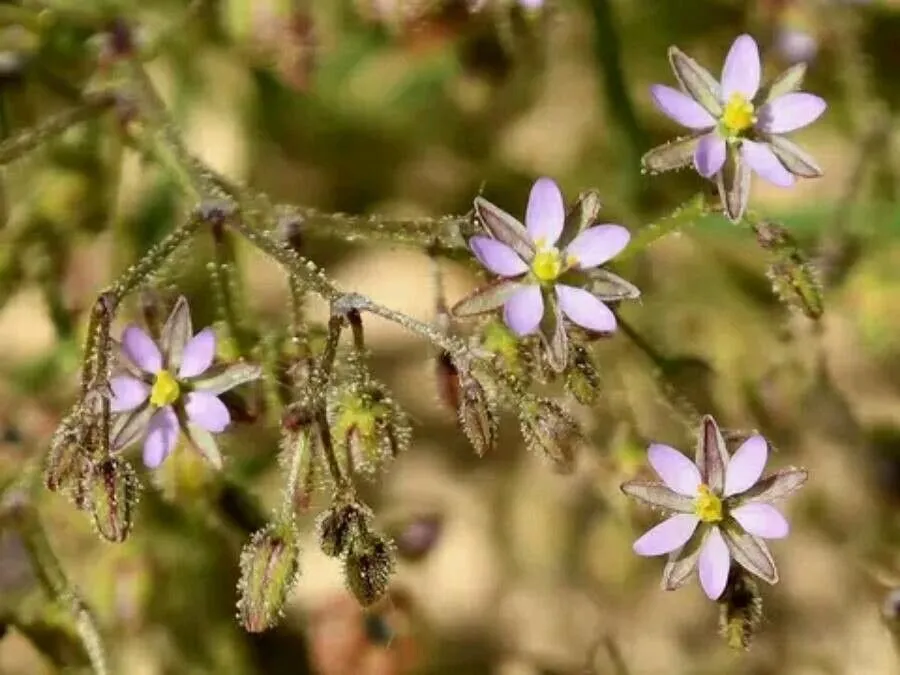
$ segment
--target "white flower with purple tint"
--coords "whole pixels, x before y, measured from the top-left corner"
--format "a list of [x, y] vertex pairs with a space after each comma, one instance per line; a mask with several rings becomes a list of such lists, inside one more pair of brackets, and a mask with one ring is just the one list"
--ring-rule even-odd
[[761, 87], [761, 63], [757, 43], [750, 35], [741, 35], [734, 41], [727, 55], [719, 82], [705, 69], [674, 46], [669, 49], [669, 59], [682, 90], [655, 84], [651, 89], [653, 101], [664, 114], [693, 132], [690, 136], [651, 150], [644, 158], [644, 167], [653, 172], [677, 169], [692, 163], [699, 174], [716, 181], [726, 214], [734, 221], [740, 220], [748, 202], [751, 170], [774, 185], [788, 187], [794, 183], [796, 177], [817, 177], [823, 174], [813, 159], [783, 135], [807, 126], [820, 117], [826, 109], [826, 102], [819, 96], [799, 91], [806, 65], [798, 64], [787, 70], [767, 87]]
[[787, 537], [789, 526], [787, 520], [773, 504], [801, 487], [808, 477], [806, 469], [789, 468], [761, 478], [767, 460], [768, 444], [761, 435], [750, 436], [729, 459], [724, 440], [714, 419], [706, 415], [703, 419], [695, 463], [677, 450], [665, 445], [653, 444], [648, 449], [649, 462], [663, 482], [629, 481], [621, 486], [624, 493], [668, 513], [670, 517], [641, 536], [634, 544], [634, 551], [641, 556], [669, 555], [663, 574], [663, 589], [672, 591], [684, 584], [694, 569], [698, 567], [701, 586], [710, 599], [717, 600], [725, 591], [732, 562], [771, 584], [778, 582], [777, 568], [764, 540]]
[[187, 438], [208, 459], [218, 466], [222, 462], [212, 434], [223, 432], [231, 422], [229, 410], [217, 396], [243, 383], [257, 379], [262, 373], [258, 366], [243, 363], [213, 366], [217, 347], [215, 332], [208, 327], [193, 335], [189, 308], [186, 298], [180, 297], [167, 320], [158, 342], [136, 325], [126, 326], [121, 339], [120, 372], [110, 378], [111, 412], [117, 414], [111, 434], [112, 445], [117, 451], [143, 438], [143, 459], [146, 467], [157, 468], [173, 450], [181, 431], [185, 431]]
[[475, 198], [475, 211], [489, 236], [477, 235], [468, 240], [471, 250], [483, 266], [501, 278], [494, 284], [477, 290], [454, 307], [452, 312], [458, 316], [468, 316], [491, 311], [503, 305], [504, 321], [519, 337], [539, 333], [546, 346], [550, 364], [559, 371], [565, 369], [567, 346], [564, 318], [591, 332], [610, 333], [616, 329], [616, 317], [605, 303], [636, 298], [641, 294], [634, 286], [600, 267], [624, 249], [630, 239], [630, 231], [617, 224], [594, 224], [600, 207], [598, 197], [592, 191], [583, 195], [567, 215], [562, 194], [554, 181], [548, 178], [540, 178], [533, 185], [526, 210], [525, 224], [481, 197]]

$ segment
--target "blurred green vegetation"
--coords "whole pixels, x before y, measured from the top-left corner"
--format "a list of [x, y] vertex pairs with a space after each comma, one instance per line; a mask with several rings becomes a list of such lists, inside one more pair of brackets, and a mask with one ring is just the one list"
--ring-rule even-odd
[[[554, 382], [546, 387], [573, 412], [589, 437], [573, 476], [559, 477], [523, 447], [509, 415], [496, 453], [477, 459], [438, 394], [434, 348], [382, 321], [365, 319], [373, 369], [412, 417], [415, 437], [408, 453], [363, 489], [385, 529], [398, 537], [401, 559], [390, 602], [363, 616], [343, 592], [337, 564], [319, 554], [311, 528], [322, 494], [303, 513], [302, 576], [280, 627], [250, 636], [234, 620], [240, 549], [277, 506], [283, 471], [277, 462], [277, 382], [250, 393], [249, 413], [223, 439], [227, 470], [218, 476], [183, 447], [155, 474], [145, 473], [132, 538], [116, 545], [101, 541], [82, 512], [42, 488], [26, 490], [24, 517], [39, 518], [66, 575], [95, 614], [115, 674], [400, 673], [596, 674], [716, 674], [896, 673], [891, 624], [880, 619], [882, 596], [900, 580], [896, 510], [900, 500], [900, 239], [898, 128], [900, 3], [890, 0], [708, 0], [691, 4], [660, 0], [558, 0], [532, 17], [501, 0], [472, 15], [460, 3], [321, 0], [25, 0], [0, 3], [0, 143], [73, 108], [84, 92], [117, 85], [121, 53], [141, 55], [189, 150], [226, 177], [283, 202], [327, 213], [384, 214], [392, 220], [467, 214], [477, 193], [520, 216], [535, 176], [552, 175], [570, 198], [592, 187], [603, 197], [602, 219], [639, 231], [712, 186], [689, 171], [652, 177], [640, 174], [639, 154], [678, 133], [649, 103], [648, 85], [673, 82], [665, 49], [675, 43], [715, 72], [734, 36], [750, 31], [761, 44], [768, 76], [790, 62], [779, 37], [788, 25], [813, 37], [818, 45], [804, 88], [828, 99], [828, 114], [797, 139], [824, 167], [826, 176], [785, 191], [755, 181], [751, 208], [788, 229], [824, 287], [824, 316], [815, 322], [777, 299], [766, 273], [779, 254], [761, 248], [751, 229], [706, 216], [620, 264], [617, 271], [643, 289], [642, 303], [620, 308], [629, 331], [588, 345], [601, 385], [596, 403], [579, 406]], [[50, 436], [77, 395], [83, 336], [96, 294], [185, 218], [193, 204], [175, 176], [128, 140], [128, 101], [119, 100], [0, 169], [0, 472], [4, 509], [47, 450]], [[695, 412], [711, 412], [732, 431], [760, 430], [776, 449], [772, 463], [809, 466], [812, 480], [791, 505], [792, 538], [773, 546], [783, 581], [763, 594], [767, 620], [748, 654], [734, 654], [715, 636], [717, 610], [694, 585], [669, 595], [657, 590], [661, 561], [634, 557], [630, 543], [654, 516], [625, 502], [617, 484], [640, 471], [651, 439], [689, 450]], [[183, 292], [191, 300], [195, 326], [216, 323], [230, 350], [265, 358], [290, 329], [287, 284], [272, 263], [235, 239], [223, 250], [205, 235], [160, 268], [149, 287], [166, 299]], [[32, 566], [34, 543], [4, 518], [0, 525], [0, 674], [33, 675], [86, 667], [70, 600]], [[313, 217], [299, 227], [302, 251], [345, 287], [429, 322], [436, 316], [433, 268], [423, 246], [393, 245], [375, 229], [347, 231]], [[459, 255], [440, 263], [450, 304], [476, 285], [474, 268]], [[237, 325], [223, 313], [222, 293], [234, 291]], [[143, 316], [137, 293], [124, 307], [122, 321]], [[318, 301], [310, 301], [310, 321], [327, 317]]]

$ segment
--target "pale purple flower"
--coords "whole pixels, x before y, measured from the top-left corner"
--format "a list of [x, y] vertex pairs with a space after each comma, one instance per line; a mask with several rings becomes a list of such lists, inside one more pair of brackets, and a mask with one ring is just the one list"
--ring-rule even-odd
[[243, 363], [213, 366], [216, 350], [216, 334], [210, 326], [193, 335], [189, 307], [186, 299], [180, 296], [163, 328], [158, 342], [136, 325], [127, 326], [121, 336], [119, 370], [109, 381], [111, 393], [110, 410], [116, 416], [111, 434], [113, 446], [117, 451], [143, 438], [143, 461], [150, 468], [159, 467], [174, 448], [181, 431], [185, 432], [188, 439], [207, 459], [218, 465], [222, 462], [212, 434], [223, 432], [231, 422], [230, 413], [218, 395], [243, 383], [257, 379], [262, 374], [259, 366]]
[[806, 469], [789, 468], [761, 478], [767, 460], [768, 444], [761, 435], [750, 436], [729, 459], [724, 440], [714, 419], [708, 415], [703, 418], [695, 463], [677, 450], [666, 445], [654, 444], [648, 448], [649, 462], [663, 482], [629, 481], [621, 486], [624, 493], [670, 514], [666, 520], [649, 530], [634, 543], [634, 551], [641, 556], [669, 555], [663, 574], [663, 589], [672, 591], [684, 584], [697, 567], [701, 585], [709, 599], [717, 600], [725, 590], [732, 561], [772, 585], [778, 581], [777, 568], [764, 540], [787, 537], [789, 530], [788, 521], [773, 504], [801, 487], [808, 477]]
[[813, 159], [782, 135], [807, 126], [820, 117], [828, 106], [821, 97], [799, 91], [806, 65], [798, 64], [787, 70], [768, 87], [761, 87], [761, 63], [757, 43], [750, 35], [741, 35], [734, 41], [727, 55], [719, 82], [705, 69], [675, 47], [669, 49], [669, 59], [682, 90], [655, 84], [651, 89], [652, 100], [663, 113], [691, 131], [690, 136], [652, 150], [645, 155], [644, 164], [649, 171], [663, 171], [682, 167], [691, 163], [700, 175], [716, 181], [727, 215], [736, 222], [743, 216], [749, 196], [750, 169], [776, 186], [787, 187], [794, 183], [795, 177], [817, 177], [823, 174]]
[[600, 206], [598, 197], [592, 191], [583, 195], [567, 215], [562, 194], [555, 182], [548, 178], [540, 178], [533, 185], [526, 209], [525, 224], [481, 197], [475, 199], [475, 211], [490, 236], [476, 235], [468, 242], [478, 262], [502, 279], [487, 287], [480, 289], [456, 305], [452, 312], [459, 317], [491, 311], [502, 305], [505, 323], [520, 337], [538, 332], [547, 346], [551, 364], [560, 371], [565, 367], [567, 348], [564, 318], [591, 332], [608, 333], [616, 330], [616, 317], [605, 303], [636, 298], [641, 294], [634, 286], [600, 267], [624, 249], [630, 238], [629, 230], [617, 224], [594, 224]]

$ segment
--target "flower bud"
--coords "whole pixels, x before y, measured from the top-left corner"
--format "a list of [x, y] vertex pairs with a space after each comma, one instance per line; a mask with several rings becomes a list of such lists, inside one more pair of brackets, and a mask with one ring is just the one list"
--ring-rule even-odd
[[320, 545], [323, 552], [330, 557], [338, 557], [343, 555], [353, 546], [356, 541], [367, 534], [374, 518], [372, 511], [365, 505], [359, 502], [338, 498], [330, 508], [321, 514], [316, 524]]
[[102, 537], [113, 543], [122, 543], [129, 535], [133, 525], [134, 507], [137, 502], [140, 485], [133, 469], [130, 464], [116, 457], [110, 457], [101, 461], [94, 469], [90, 477], [87, 495], [94, 523]]
[[454, 411], [459, 410], [460, 398], [460, 390], [459, 373], [449, 353], [443, 350], [438, 356], [436, 362], [436, 373], [438, 389], [438, 393], [441, 401], [449, 408]]
[[369, 532], [358, 540], [344, 559], [344, 573], [347, 586], [362, 606], [368, 607], [381, 598], [387, 590], [392, 575], [395, 569], [394, 547], [390, 541], [375, 533]]
[[566, 387], [579, 403], [583, 405], [591, 405], [596, 401], [600, 387], [599, 374], [590, 354], [583, 345], [575, 344], [572, 349], [571, 364], [566, 373]]
[[574, 470], [574, 447], [581, 439], [580, 431], [574, 419], [554, 402], [547, 399], [540, 399], [522, 408], [520, 419], [520, 429], [527, 446], [530, 450], [543, 455], [552, 461], [559, 472], [568, 473]]
[[83, 451], [79, 443], [76, 430], [62, 429], [52, 440], [50, 449], [45, 459], [44, 474], [44, 485], [51, 491], [68, 490], [73, 489], [86, 472], [86, 464], [83, 460]]
[[242, 552], [240, 561], [241, 575], [238, 587], [239, 593], [238, 610], [241, 623], [248, 632], [258, 633], [267, 630], [277, 622], [289, 593], [299, 578], [299, 547], [296, 533], [292, 526], [270, 526], [255, 532]]
[[498, 430], [498, 422], [497, 417], [480, 382], [470, 375], [462, 377], [461, 398], [458, 411], [460, 425], [479, 457], [483, 456], [495, 446]]
[[379, 386], [347, 388], [333, 403], [333, 432], [339, 448], [343, 450], [340, 456], [350, 474], [366, 473], [373, 474], [387, 462], [397, 456], [408, 444], [411, 432], [405, 413], [387, 395]]

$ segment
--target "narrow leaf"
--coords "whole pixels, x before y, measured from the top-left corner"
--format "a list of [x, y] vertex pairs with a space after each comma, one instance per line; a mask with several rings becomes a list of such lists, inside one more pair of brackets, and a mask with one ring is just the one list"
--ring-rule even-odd
[[642, 158], [641, 162], [645, 171], [654, 174], [680, 169], [692, 164], [695, 152], [700, 136], [698, 135], [679, 138], [654, 148], [647, 152]]
[[736, 146], [728, 144], [726, 161], [722, 169], [716, 176], [717, 189], [726, 215], [731, 221], [736, 223], [740, 221], [746, 209], [749, 199], [750, 183], [751, 175], [749, 166], [742, 159]]
[[731, 555], [738, 564], [752, 574], [771, 584], [777, 583], [778, 575], [774, 560], [765, 542], [758, 538], [743, 531], [736, 522], [732, 522], [721, 529], [727, 546]]
[[759, 100], [763, 103], [769, 102], [785, 94], [798, 90], [801, 86], [806, 73], [807, 65], [802, 62], [792, 66], [779, 75], [772, 83], [763, 89], [760, 93]]
[[693, 499], [675, 492], [660, 482], [633, 480], [619, 486], [623, 493], [650, 506], [672, 512], [681, 513], [693, 513], [694, 509]]
[[132, 411], [126, 412], [115, 418], [110, 434], [110, 447], [114, 450], [121, 450], [138, 441], [145, 432], [155, 409], [148, 404], [144, 405]]
[[259, 379], [262, 374], [262, 369], [259, 365], [243, 362], [228, 364], [218, 364], [207, 371], [202, 377], [190, 381], [194, 390], [208, 392], [214, 394], [221, 394], [242, 384]]
[[683, 547], [669, 554], [668, 560], [664, 568], [662, 578], [662, 590], [672, 591], [677, 589], [685, 584], [696, 568], [702, 546], [711, 528], [701, 526], [696, 529], [691, 537]]
[[728, 456], [725, 442], [715, 420], [709, 415], [704, 415], [701, 424], [701, 432], [697, 447], [695, 462], [700, 470], [702, 481], [715, 493], [720, 494], [724, 487], [725, 473], [728, 461]]
[[183, 296], [179, 296], [161, 331], [160, 338], [160, 347], [164, 357], [164, 361], [167, 367], [172, 368], [180, 365], [183, 351], [185, 346], [192, 336], [193, 332], [190, 310], [187, 299]]
[[770, 148], [786, 168], [796, 176], [807, 178], [816, 178], [823, 176], [823, 171], [812, 157], [793, 142], [779, 135], [768, 135], [765, 139]]
[[704, 68], [673, 45], [668, 51], [669, 60], [674, 73], [684, 90], [689, 94], [709, 112], [716, 117], [720, 116], [723, 110], [721, 103], [721, 88], [716, 79]]
[[583, 271], [588, 281], [582, 286], [599, 299], [606, 302], [638, 299], [641, 295], [641, 291], [634, 285], [608, 270], [599, 267]]
[[524, 226], [520, 221], [490, 202], [479, 196], [474, 199], [475, 212], [486, 230], [496, 239], [512, 248], [523, 260], [530, 261], [534, 255], [535, 248]]
[[192, 422], [188, 421], [186, 424], [186, 436], [192, 447], [204, 457], [215, 468], [220, 470], [223, 466], [223, 459], [216, 440], [214, 436], [208, 431]]
[[601, 200], [598, 192], [591, 190], [580, 195], [578, 200], [569, 211], [566, 216], [561, 236], [556, 245], [561, 251], [582, 232], [590, 227], [597, 221], [601, 207]]
[[754, 502], [765, 502], [770, 503], [785, 498], [803, 486], [808, 478], [808, 471], [802, 468], [790, 467], [778, 471], [762, 479], [748, 490], [736, 497], [739, 504]]
[[567, 365], [568, 349], [568, 341], [563, 316], [555, 295], [552, 291], [543, 291], [545, 311], [539, 329], [539, 334], [544, 345], [546, 358], [549, 365], [554, 371], [560, 373], [564, 371]]

